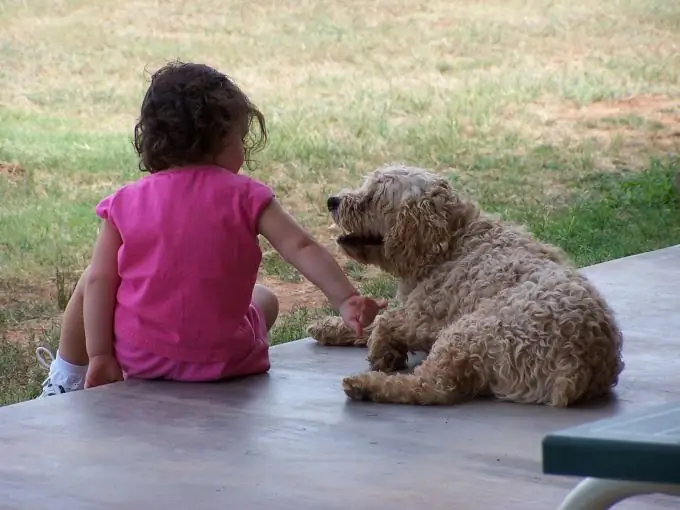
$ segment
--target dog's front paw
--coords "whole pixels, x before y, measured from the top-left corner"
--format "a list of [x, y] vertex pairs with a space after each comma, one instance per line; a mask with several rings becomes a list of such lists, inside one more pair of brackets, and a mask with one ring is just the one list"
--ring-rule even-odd
[[407, 368], [408, 353], [403, 353], [393, 349], [388, 350], [377, 355], [372, 353], [367, 358], [371, 370], [388, 373], [399, 371]]
[[329, 346], [335, 346], [352, 345], [357, 341], [356, 336], [344, 323], [340, 317], [327, 317], [311, 324], [307, 329], [308, 335], [316, 340], [319, 344]]
[[316, 340], [319, 344], [327, 346], [366, 346], [366, 339], [357, 338], [356, 333], [346, 326], [341, 317], [333, 317], [327, 317], [311, 324], [307, 329], [308, 335]]
[[325, 339], [328, 337], [326, 330], [324, 327], [323, 321], [317, 321], [310, 324], [307, 328], [307, 334], [318, 342], [323, 344]]
[[346, 395], [351, 399], [361, 401], [369, 400], [369, 394], [365, 385], [365, 376], [361, 375], [357, 375], [344, 378], [343, 381], [343, 389]]

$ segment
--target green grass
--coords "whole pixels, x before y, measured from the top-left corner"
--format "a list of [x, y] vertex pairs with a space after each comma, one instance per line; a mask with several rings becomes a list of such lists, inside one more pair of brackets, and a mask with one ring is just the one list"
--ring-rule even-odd
[[[59, 314], [81, 269], [86, 265], [98, 224], [92, 211], [97, 201], [120, 185], [139, 176], [129, 138], [147, 78], [146, 73], [169, 59], [200, 60], [224, 69], [246, 90], [268, 119], [272, 140], [253, 173], [274, 187], [279, 198], [298, 220], [336, 253], [324, 204], [328, 194], [357, 181], [374, 167], [394, 160], [427, 167], [443, 174], [477, 198], [486, 208], [527, 224], [541, 237], [565, 248], [580, 266], [679, 242], [677, 198], [670, 183], [679, 163], [669, 155], [679, 153], [680, 56], [672, 43], [680, 29], [680, 4], [663, 0], [434, 0], [426, 2], [307, 0], [295, 2], [197, 0], [191, 4], [168, 0], [161, 9], [151, 0], [129, 2], [72, 0], [68, 2], [0, 0], [0, 383], [0, 404], [30, 398], [43, 376], [35, 368], [32, 351], [34, 342], [55, 343]], [[323, 296], [298, 298], [310, 285], [265, 244], [261, 280], [274, 284], [286, 311], [272, 334], [276, 343], [299, 337], [310, 319], [326, 312]], [[392, 297], [394, 282], [343, 259], [343, 268], [366, 293]]]
[[560, 246], [568, 252], [576, 264], [584, 266], [680, 243], [680, 198], [674, 183], [675, 176], [680, 172], [680, 159], [671, 159], [666, 161], [653, 160], [645, 172], [628, 172], [620, 174], [594, 174], [580, 180], [578, 194], [568, 206], [545, 216], [534, 210], [516, 219], [526, 221], [540, 238]]

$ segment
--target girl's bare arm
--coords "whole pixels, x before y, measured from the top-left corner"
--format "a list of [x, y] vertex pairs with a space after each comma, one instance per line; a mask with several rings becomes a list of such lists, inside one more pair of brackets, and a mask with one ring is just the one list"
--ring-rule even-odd
[[114, 312], [117, 289], [120, 281], [117, 262], [118, 252], [122, 242], [119, 232], [110, 222], [104, 221], [98, 235], [94, 248], [90, 267], [85, 281], [83, 310], [87, 352], [90, 358], [100, 355], [113, 355], [113, 332]]
[[259, 231], [281, 255], [284, 259], [300, 271], [304, 277], [321, 289], [335, 309], [339, 309], [342, 303], [351, 297], [359, 294], [330, 252], [323, 247], [308, 233], [282, 208], [278, 202], [274, 199], [261, 215], [259, 221]]

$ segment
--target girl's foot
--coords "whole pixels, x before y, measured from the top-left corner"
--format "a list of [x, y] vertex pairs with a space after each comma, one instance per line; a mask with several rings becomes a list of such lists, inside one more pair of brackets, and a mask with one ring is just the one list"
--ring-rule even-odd
[[85, 374], [87, 370], [87, 366], [79, 366], [71, 364], [62, 359], [57, 351], [56, 358], [50, 350], [41, 346], [36, 349], [36, 356], [38, 361], [43, 367], [49, 371], [48, 376], [42, 384], [42, 391], [38, 398], [42, 398], [70, 392], [80, 390], [84, 388]]

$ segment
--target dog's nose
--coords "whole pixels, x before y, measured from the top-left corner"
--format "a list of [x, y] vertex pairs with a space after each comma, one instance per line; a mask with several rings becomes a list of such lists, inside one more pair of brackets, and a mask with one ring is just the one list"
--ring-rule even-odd
[[329, 211], [332, 211], [338, 208], [340, 204], [340, 199], [337, 197], [332, 196], [328, 198], [327, 203], [327, 207]]

